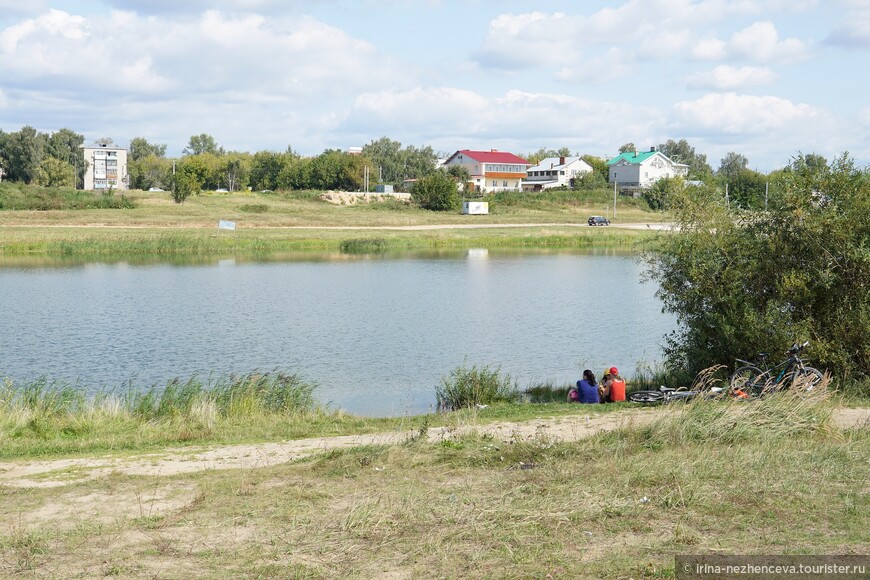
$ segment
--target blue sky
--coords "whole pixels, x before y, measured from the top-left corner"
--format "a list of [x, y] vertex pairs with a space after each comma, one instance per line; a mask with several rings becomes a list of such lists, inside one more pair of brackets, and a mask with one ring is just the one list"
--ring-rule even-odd
[[229, 151], [285, 150], [288, 145], [303, 154], [364, 145], [385, 135], [406, 145], [429, 145], [441, 152], [494, 148], [525, 154], [546, 146], [609, 158], [627, 141], [643, 149], [670, 139], [685, 139], [715, 167], [730, 150], [745, 155], [753, 168], [766, 172], [784, 165], [797, 153], [819, 153], [830, 159], [846, 150], [862, 165], [870, 164], [870, 0], [645, 0], [557, 2], [418, 0], [113, 0], [0, 0], [0, 129], [12, 132], [27, 124], [48, 132], [67, 126], [91, 140], [107, 136], [124, 145], [135, 136], [168, 145], [169, 155], [179, 154], [192, 134], [209, 133]]

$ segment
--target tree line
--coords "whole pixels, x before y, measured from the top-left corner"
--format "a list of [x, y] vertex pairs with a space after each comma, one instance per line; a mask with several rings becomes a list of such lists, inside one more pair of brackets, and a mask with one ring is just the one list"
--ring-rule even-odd
[[[301, 156], [289, 146], [282, 152], [264, 150], [254, 153], [224, 150], [211, 135], [204, 133], [190, 137], [180, 158], [166, 157], [167, 144], [152, 143], [142, 137], [132, 138], [128, 151], [128, 185], [131, 190], [156, 188], [173, 191], [182, 198], [197, 191], [224, 189], [231, 191], [250, 189], [256, 191], [293, 190], [363, 190], [368, 175], [368, 186], [380, 183], [401, 187], [406, 180], [417, 180], [435, 173], [438, 157], [445, 157], [429, 147], [402, 146], [400, 142], [383, 137], [364, 146], [357, 156], [337, 149], [328, 149], [314, 157]], [[798, 154], [788, 166], [765, 175], [749, 168], [749, 161], [743, 154], [728, 152], [715, 171], [709, 164], [706, 155], [698, 152], [685, 140], [670, 139], [655, 148], [675, 162], [685, 164], [689, 167], [687, 179], [663, 179], [642, 194], [652, 209], [669, 209], [672, 195], [688, 181], [713, 186], [728, 193], [728, 202], [742, 208], [763, 208], [768, 202], [770, 183], [778, 187], [787, 173], [795, 172], [821, 178], [828, 169], [827, 159], [817, 154]], [[18, 131], [7, 133], [0, 130], [0, 167], [4, 172], [4, 179], [47, 186], [82, 187], [86, 164], [80, 151], [85, 137], [67, 128], [51, 133], [42, 133], [28, 125]], [[607, 159], [574, 153], [593, 167], [593, 171], [574, 181], [570, 187], [581, 190], [603, 189], [609, 185]], [[547, 157], [571, 156], [570, 150], [564, 147], [559, 149], [541, 149], [521, 155], [534, 165]], [[463, 184], [469, 177], [454, 170], [454, 181]], [[619, 153], [638, 149], [632, 142], [619, 148]], [[97, 141], [111, 145], [111, 139], [103, 138]]]

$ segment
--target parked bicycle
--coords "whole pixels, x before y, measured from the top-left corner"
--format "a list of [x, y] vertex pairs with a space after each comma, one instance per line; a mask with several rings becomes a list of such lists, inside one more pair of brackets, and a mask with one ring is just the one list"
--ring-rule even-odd
[[801, 344], [796, 343], [784, 353], [789, 357], [784, 361], [771, 367], [766, 363], [770, 353], [759, 353], [757, 359], [758, 365], [746, 360], [736, 359], [737, 363], [742, 365], [731, 375], [729, 383], [732, 395], [743, 397], [756, 397], [773, 391], [782, 390], [798, 386], [807, 392], [811, 391], [823, 380], [824, 376], [822, 372], [808, 365], [800, 358], [799, 353], [809, 344], [808, 341]]
[[696, 390], [688, 390], [684, 388], [670, 388], [662, 386], [657, 390], [645, 390], [633, 392], [628, 397], [629, 401], [650, 405], [677, 402], [685, 402], [690, 400], [701, 393]]

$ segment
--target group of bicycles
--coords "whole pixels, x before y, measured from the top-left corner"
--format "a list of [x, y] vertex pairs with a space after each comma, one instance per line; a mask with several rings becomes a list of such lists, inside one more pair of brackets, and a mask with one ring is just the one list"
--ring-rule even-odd
[[[800, 344], [796, 343], [786, 351], [787, 359], [775, 365], [768, 365], [769, 353], [759, 353], [755, 363], [741, 359], [736, 360], [736, 370], [729, 377], [727, 387], [712, 386], [708, 389], [696, 388], [671, 388], [663, 386], [656, 390], [644, 390], [631, 393], [628, 398], [630, 401], [645, 404], [658, 404], [691, 400], [700, 397], [715, 399], [732, 398], [749, 400], [758, 398], [770, 393], [793, 388], [800, 389], [805, 392], [811, 392], [821, 383], [824, 377], [823, 373], [817, 369], [807, 365], [800, 357], [800, 353], [809, 343], [805, 342]], [[697, 380], [694, 382], [703, 384], [709, 381]]]

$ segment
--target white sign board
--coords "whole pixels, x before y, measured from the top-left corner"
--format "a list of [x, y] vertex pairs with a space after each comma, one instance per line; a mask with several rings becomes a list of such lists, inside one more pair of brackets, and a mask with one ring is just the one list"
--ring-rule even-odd
[[235, 230], [236, 226], [235, 222], [231, 221], [224, 220], [220, 220], [218, 225], [219, 229], [230, 230]]
[[483, 215], [488, 214], [488, 202], [463, 202], [462, 211], [463, 214], [474, 215]]

